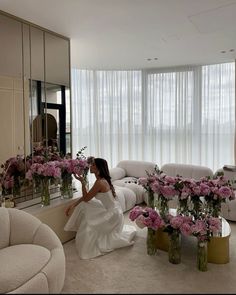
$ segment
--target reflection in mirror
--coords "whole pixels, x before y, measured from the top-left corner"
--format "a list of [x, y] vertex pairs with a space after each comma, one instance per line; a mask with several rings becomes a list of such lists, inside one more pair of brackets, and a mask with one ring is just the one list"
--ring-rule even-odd
[[[33, 121], [32, 131], [33, 139], [33, 147], [45, 146], [52, 146], [58, 148], [58, 136], [57, 129], [58, 131], [57, 121], [55, 117], [51, 114], [47, 113], [48, 114], [41, 114], [37, 115]], [[46, 127], [46, 135], [45, 132], [45, 125]]]
[[70, 147], [71, 143], [70, 114], [70, 100], [69, 89], [62, 85], [58, 85], [49, 83], [45, 83], [41, 81], [32, 81], [31, 113], [30, 115], [32, 124], [31, 129], [31, 137], [33, 145], [32, 148], [36, 146], [45, 146], [47, 147], [53, 145], [57, 147], [61, 154], [65, 155], [72, 152]]
[[[0, 164], [4, 164], [11, 157], [18, 161], [19, 156], [24, 159], [24, 172], [20, 177], [20, 182], [23, 183], [25, 179], [25, 175], [28, 165], [27, 160], [32, 160], [33, 148], [36, 146], [45, 146], [46, 148], [52, 145], [57, 146], [60, 152], [64, 155], [71, 152], [70, 92], [70, 43], [69, 39], [1, 11], [0, 12], [0, 39], [1, 43], [0, 66], [0, 128], [1, 136], [5, 143], [1, 145], [0, 158]], [[32, 199], [32, 188], [24, 187], [16, 201], [17, 203]], [[0, 180], [5, 179], [1, 177], [2, 168], [0, 171]], [[12, 169], [5, 169], [9, 172]], [[15, 169], [13, 174], [16, 175]], [[2, 181], [0, 187], [1, 192]]]

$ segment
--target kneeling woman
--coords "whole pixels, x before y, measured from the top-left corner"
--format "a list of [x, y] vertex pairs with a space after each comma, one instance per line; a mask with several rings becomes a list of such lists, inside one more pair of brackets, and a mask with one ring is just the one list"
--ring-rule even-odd
[[124, 218], [121, 206], [116, 196], [114, 188], [111, 182], [107, 161], [101, 158], [94, 158], [90, 166], [90, 172], [95, 174], [96, 180], [92, 188], [87, 193], [83, 177], [76, 175], [74, 176], [82, 183], [82, 197], [66, 208], [65, 213], [68, 217], [73, 209], [74, 209], [64, 229], [67, 231], [76, 231], [76, 239], [75, 237], [76, 247], [80, 258], [84, 259], [93, 258], [110, 252], [117, 248], [133, 245], [133, 239], [136, 233], [136, 229], [134, 226], [124, 225]]

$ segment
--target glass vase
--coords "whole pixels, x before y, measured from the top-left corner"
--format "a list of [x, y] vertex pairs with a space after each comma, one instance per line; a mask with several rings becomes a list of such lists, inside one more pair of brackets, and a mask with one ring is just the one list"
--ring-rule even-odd
[[41, 193], [42, 183], [41, 179], [39, 178], [34, 178], [33, 181], [33, 194], [37, 194]]
[[41, 181], [41, 203], [42, 207], [50, 205], [50, 193], [49, 189], [50, 183], [50, 179], [49, 179], [45, 177]]
[[197, 248], [197, 266], [198, 270], [203, 271], [207, 271], [208, 269], [208, 265], [207, 248], [207, 241], [199, 241], [198, 239]]
[[195, 219], [198, 219], [199, 218], [202, 211], [202, 201], [200, 200], [200, 196], [196, 195], [194, 195], [191, 197], [192, 209], [192, 215], [193, 215]]
[[149, 191], [148, 194], [148, 205], [150, 208], [154, 208], [154, 193], [151, 191]]
[[147, 254], [149, 255], [156, 255], [157, 253], [156, 236], [156, 231], [150, 228], [148, 228], [147, 231], [147, 240], [146, 238]]
[[60, 188], [61, 196], [62, 199], [69, 199], [73, 197], [72, 179], [72, 176], [71, 175], [67, 175], [63, 177], [62, 176]]
[[166, 199], [163, 195], [159, 194], [158, 199], [158, 208], [160, 215], [163, 219], [165, 219], [167, 214], [169, 213], [168, 201], [167, 198]]
[[169, 262], [175, 264], [179, 264], [181, 261], [181, 235], [179, 231], [175, 230], [173, 230], [173, 232], [168, 234], [169, 238], [169, 243], [168, 254]]
[[212, 217], [214, 217], [218, 218], [220, 216], [221, 208], [221, 202], [217, 200], [217, 201], [214, 202], [213, 200], [212, 211]]
[[188, 202], [188, 198], [184, 198], [186, 199], [180, 199], [178, 200], [177, 213], [183, 215], [188, 216], [189, 214]]
[[21, 178], [17, 177], [15, 178], [14, 179], [14, 184], [12, 189], [12, 193], [14, 198], [22, 196], [21, 195], [21, 186], [20, 179]]

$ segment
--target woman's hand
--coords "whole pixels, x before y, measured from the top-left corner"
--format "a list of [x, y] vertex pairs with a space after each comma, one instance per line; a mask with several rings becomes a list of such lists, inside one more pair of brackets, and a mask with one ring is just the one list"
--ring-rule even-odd
[[70, 214], [70, 212], [73, 208], [74, 210], [75, 204], [72, 204], [66, 208], [65, 211], [66, 216], [69, 216]]
[[81, 184], [84, 180], [84, 177], [83, 176], [74, 174], [75, 178], [81, 182]]

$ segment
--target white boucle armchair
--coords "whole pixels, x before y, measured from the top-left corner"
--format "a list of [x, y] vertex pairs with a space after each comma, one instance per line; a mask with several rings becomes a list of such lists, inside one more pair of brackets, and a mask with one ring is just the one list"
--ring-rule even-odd
[[60, 293], [64, 285], [65, 273], [65, 259], [64, 250], [60, 240], [52, 229], [47, 225], [43, 223], [37, 218], [27, 212], [14, 208], [8, 208], [0, 207], [0, 293], [11, 294], [39, 293], [42, 294]]

